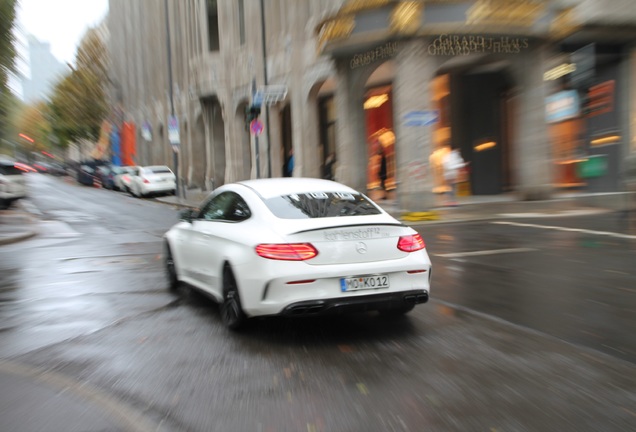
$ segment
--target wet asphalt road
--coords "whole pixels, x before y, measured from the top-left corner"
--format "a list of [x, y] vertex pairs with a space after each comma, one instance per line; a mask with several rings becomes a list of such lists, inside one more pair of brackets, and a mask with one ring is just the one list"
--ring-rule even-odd
[[[2, 359], [59, 374], [75, 382], [64, 390], [79, 395], [86, 384], [103, 391], [162, 430], [179, 431], [629, 431], [636, 422], [636, 273], [634, 269], [636, 240], [599, 233], [563, 231], [558, 226], [615, 232], [624, 231], [611, 215], [553, 219], [508, 219], [509, 224], [485, 222], [421, 227], [434, 265], [432, 301], [399, 320], [386, 320], [372, 314], [338, 318], [294, 320], [278, 319], [256, 320], [245, 333], [234, 334], [222, 328], [215, 303], [186, 289], [176, 294], [167, 291], [161, 263], [161, 234], [176, 221], [177, 209], [148, 200], [138, 200], [119, 193], [83, 187], [39, 174], [31, 179], [33, 211], [41, 212], [41, 234], [33, 240], [0, 248], [0, 342]], [[0, 431], [8, 417], [6, 406], [0, 406]]]

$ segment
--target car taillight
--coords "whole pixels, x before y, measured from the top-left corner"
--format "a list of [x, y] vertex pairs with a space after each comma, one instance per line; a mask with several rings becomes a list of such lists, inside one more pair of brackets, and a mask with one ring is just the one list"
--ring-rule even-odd
[[397, 246], [399, 250], [407, 252], [414, 252], [425, 248], [425, 243], [420, 234], [416, 234], [414, 235], [402, 236], [399, 238]]
[[151, 182], [147, 179], [145, 177], [143, 180], [143, 183], [148, 184]]
[[298, 243], [296, 244], [259, 244], [255, 249], [257, 254], [261, 257], [276, 260], [302, 261], [316, 257], [318, 255], [318, 251], [309, 243]]

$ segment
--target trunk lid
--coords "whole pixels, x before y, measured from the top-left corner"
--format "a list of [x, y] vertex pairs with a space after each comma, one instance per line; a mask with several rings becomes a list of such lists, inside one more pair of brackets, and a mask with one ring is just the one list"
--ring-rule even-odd
[[400, 236], [410, 234], [415, 231], [384, 215], [364, 217], [355, 217], [355, 219], [366, 219], [352, 224], [351, 218], [332, 218], [328, 221], [324, 220], [317, 224], [315, 220], [300, 224], [293, 221], [284, 228], [286, 232], [282, 233], [287, 243], [311, 243], [318, 251], [318, 256], [305, 262], [312, 265], [323, 265], [372, 262], [384, 260], [399, 259], [407, 254], [396, 247]]

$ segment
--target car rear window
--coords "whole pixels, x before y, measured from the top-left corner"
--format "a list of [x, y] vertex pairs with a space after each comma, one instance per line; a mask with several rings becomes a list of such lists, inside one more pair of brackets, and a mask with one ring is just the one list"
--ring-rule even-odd
[[171, 173], [171, 170], [169, 168], [165, 167], [152, 167], [154, 168], [149, 168], [148, 170], [155, 174], [170, 173]]
[[355, 216], [374, 215], [382, 213], [374, 204], [363, 195], [356, 193], [328, 192], [313, 192], [309, 193], [284, 195], [268, 199], [264, 201], [267, 206], [276, 217], [284, 219], [308, 219], [328, 217]]
[[24, 172], [22, 170], [16, 167], [12, 164], [0, 164], [0, 174], [5, 175], [20, 175]]

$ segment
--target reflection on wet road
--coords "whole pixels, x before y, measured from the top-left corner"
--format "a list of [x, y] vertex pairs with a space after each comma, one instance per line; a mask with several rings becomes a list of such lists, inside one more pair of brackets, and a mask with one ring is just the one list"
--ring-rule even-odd
[[636, 237], [632, 239], [620, 229], [619, 219], [615, 214], [570, 218], [516, 220], [512, 222], [487, 222], [433, 226], [420, 229], [426, 240], [434, 267], [434, 297], [537, 330], [570, 342], [583, 345], [632, 362], [636, 364], [636, 334], [625, 329], [636, 329], [636, 267]]
[[[216, 303], [184, 287], [175, 293], [168, 291], [163, 271], [161, 234], [176, 220], [176, 208], [107, 191], [80, 187], [41, 175], [34, 180], [32, 201], [43, 219], [40, 236], [26, 242], [0, 248], [0, 339], [2, 358], [62, 376], [77, 384], [58, 389], [60, 395], [85, 386], [98, 390], [167, 431], [373, 431], [630, 431], [636, 418], [636, 372], [634, 346], [634, 243], [625, 239], [581, 233], [491, 223], [420, 226], [434, 264], [432, 300], [399, 320], [372, 314], [301, 319], [270, 318], [253, 321], [244, 333], [229, 332], [222, 326]], [[518, 220], [514, 222], [567, 226], [567, 220]], [[569, 220], [594, 230], [597, 218]], [[0, 423], [9, 414], [0, 401]]]

